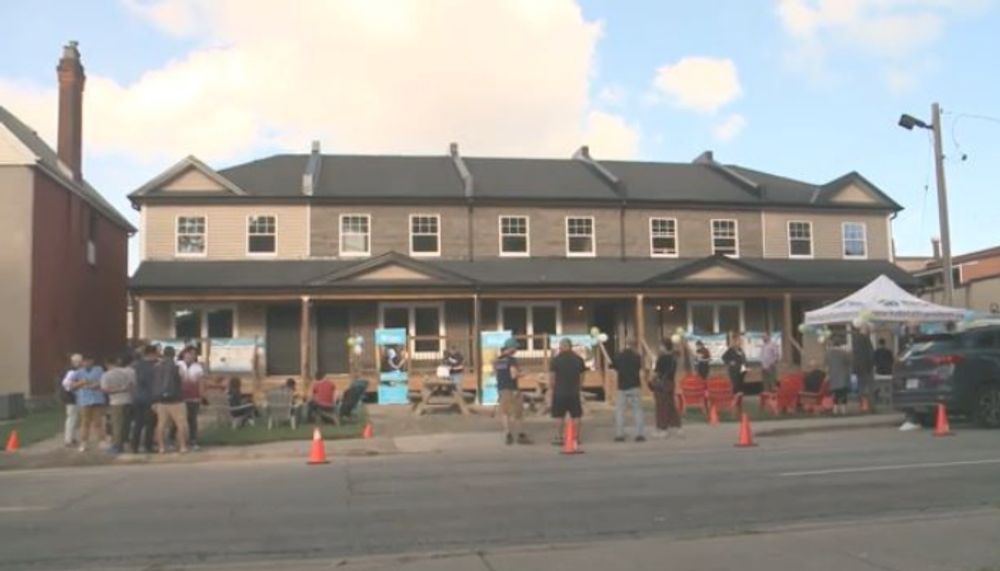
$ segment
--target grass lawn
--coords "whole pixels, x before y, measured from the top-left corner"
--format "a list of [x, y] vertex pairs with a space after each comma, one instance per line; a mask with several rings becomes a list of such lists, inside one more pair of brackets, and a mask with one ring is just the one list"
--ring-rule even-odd
[[[312, 438], [314, 425], [310, 424], [302, 424], [295, 429], [283, 424], [268, 431], [266, 418], [258, 418], [255, 425], [236, 429], [226, 426], [210, 426], [200, 431], [198, 441], [200, 445], [217, 446], [241, 446], [293, 440], [308, 440]], [[356, 438], [361, 436], [367, 416], [363, 408], [358, 421], [337, 426], [326, 424], [320, 426], [324, 440], [330, 440]]]
[[17, 430], [20, 447], [38, 442], [60, 434], [63, 430], [65, 414], [62, 408], [53, 407], [32, 412], [22, 418], [11, 421], [0, 422], [0, 446], [5, 446], [12, 430]]

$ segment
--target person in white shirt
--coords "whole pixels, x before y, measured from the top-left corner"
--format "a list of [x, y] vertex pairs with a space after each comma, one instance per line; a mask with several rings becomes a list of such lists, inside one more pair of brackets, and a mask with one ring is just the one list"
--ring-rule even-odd
[[780, 360], [780, 349], [769, 333], [765, 333], [763, 337], [763, 345], [761, 351], [760, 361], [762, 370], [763, 390], [768, 391], [773, 390], [777, 383], [778, 371], [778, 364]]
[[198, 423], [198, 416], [202, 399], [204, 376], [204, 369], [198, 360], [198, 353], [196, 347], [186, 347], [182, 354], [182, 358], [180, 362], [182, 383], [182, 393], [186, 408], [190, 449], [197, 449]]
[[76, 404], [74, 392], [72, 390], [74, 383], [74, 376], [76, 372], [82, 365], [82, 354], [73, 354], [70, 358], [70, 366], [66, 371], [60, 383], [61, 391], [61, 399], [65, 406], [64, 443], [66, 447], [71, 448], [76, 446], [77, 440], [77, 433], [79, 422], [79, 410]]

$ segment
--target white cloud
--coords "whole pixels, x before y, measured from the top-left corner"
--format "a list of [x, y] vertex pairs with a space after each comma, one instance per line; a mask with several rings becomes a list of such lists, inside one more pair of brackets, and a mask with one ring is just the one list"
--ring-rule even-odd
[[746, 126], [746, 119], [740, 113], [735, 113], [730, 115], [716, 125], [713, 129], [713, 134], [716, 139], [722, 141], [728, 141], [739, 135]]
[[[446, 152], [448, 141], [458, 141], [466, 153], [484, 154], [568, 156], [586, 140], [598, 152], [628, 156], [636, 151], [639, 131], [620, 116], [596, 111], [588, 98], [595, 47], [601, 33], [601, 23], [587, 20], [573, 0], [448, 2], [441, 0], [383, 0], [360, 2], [296, 1], [294, 10], [283, 3], [261, 0], [158, 0], [150, 2], [127, 0], [127, 6], [168, 34], [189, 36], [200, 47], [125, 84], [101, 74], [101, 62], [87, 60], [86, 45], [81, 46], [88, 71], [84, 126], [87, 151], [119, 154], [142, 161], [171, 161], [190, 153], [217, 162], [264, 146], [306, 153], [311, 139], [321, 139], [326, 150], [345, 152]], [[43, 132], [51, 135], [55, 112], [55, 88], [0, 82], [0, 100]]]
[[735, 63], [728, 59], [694, 56], [681, 58], [675, 63], [658, 67], [653, 83], [654, 87], [668, 97], [671, 102], [679, 107], [705, 113], [714, 112], [739, 97], [742, 92]]
[[597, 101], [605, 105], [613, 107], [621, 107], [628, 101], [628, 92], [622, 85], [609, 85], [604, 87], [597, 93]]

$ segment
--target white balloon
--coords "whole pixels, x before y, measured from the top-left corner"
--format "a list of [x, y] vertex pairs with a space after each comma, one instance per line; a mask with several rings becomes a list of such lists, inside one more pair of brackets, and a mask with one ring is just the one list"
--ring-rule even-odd
[[363, 348], [360, 344], [355, 344], [352, 348], [354, 354], [359, 356], [363, 354]]
[[604, 333], [600, 333], [598, 336], [598, 340], [602, 343], [604, 343], [608, 341], [608, 335]]
[[678, 344], [680, 343], [682, 339], [680, 335], [676, 334], [675, 334], [671, 336], [671, 342], [674, 344]]

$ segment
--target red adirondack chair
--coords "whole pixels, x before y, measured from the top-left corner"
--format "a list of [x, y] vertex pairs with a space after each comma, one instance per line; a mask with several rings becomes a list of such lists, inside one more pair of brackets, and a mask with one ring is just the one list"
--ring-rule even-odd
[[804, 378], [804, 374], [800, 372], [786, 374], [779, 382], [778, 386], [771, 391], [766, 391], [759, 394], [759, 410], [769, 410], [772, 414], [783, 414], [795, 410], [799, 399], [799, 395], [803, 388]]
[[710, 378], [707, 382], [707, 392], [709, 405], [714, 405], [718, 412], [727, 411], [734, 415], [738, 415], [742, 410], [742, 394], [735, 395], [731, 384], [729, 380], [724, 378]]
[[697, 375], [687, 375], [681, 380], [680, 389], [677, 394], [678, 409], [682, 415], [689, 408], [695, 408], [699, 410], [707, 416], [707, 388], [706, 381]]

